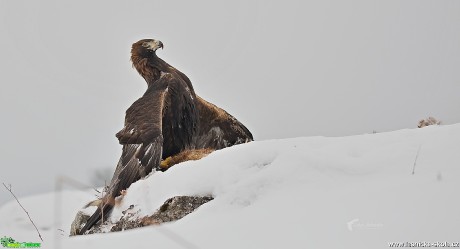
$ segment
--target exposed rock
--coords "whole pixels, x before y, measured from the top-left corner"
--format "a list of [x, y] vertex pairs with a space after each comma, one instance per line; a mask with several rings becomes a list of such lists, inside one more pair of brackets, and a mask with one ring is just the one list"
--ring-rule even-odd
[[[177, 196], [168, 199], [164, 203], [155, 213], [150, 216], [140, 217], [138, 216], [139, 210], [136, 212], [128, 212], [134, 208], [132, 204], [128, 210], [123, 211], [123, 215], [120, 220], [114, 223], [107, 221], [102, 223], [100, 222], [87, 232], [87, 234], [121, 231], [151, 225], [157, 225], [165, 222], [169, 222], [181, 219], [195, 210], [202, 205], [214, 199], [213, 197], [207, 196], [202, 197], [198, 196]], [[81, 229], [89, 218], [90, 216], [79, 210], [71, 226], [70, 236], [77, 235], [77, 231]]]
[[70, 233], [70, 237], [71, 236], [77, 235], [77, 233], [83, 226], [89, 218], [90, 216], [81, 211], [78, 211], [74, 220], [71, 225]]
[[114, 226], [110, 229], [110, 232], [121, 231], [135, 228], [142, 227], [144, 226], [142, 222], [138, 221], [140, 220], [132, 217], [136, 217], [137, 213], [126, 213], [126, 211], [124, 211], [124, 215], [120, 218], [120, 220], [116, 222]]
[[143, 225], [159, 224], [173, 221], [178, 220], [191, 213], [196, 209], [202, 205], [214, 199], [209, 196], [202, 197], [188, 196], [177, 196], [167, 200], [154, 214], [150, 216], [143, 219]]

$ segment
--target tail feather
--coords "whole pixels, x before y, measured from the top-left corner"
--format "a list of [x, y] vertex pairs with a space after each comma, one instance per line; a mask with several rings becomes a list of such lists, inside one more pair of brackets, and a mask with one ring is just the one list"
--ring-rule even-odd
[[104, 204], [102, 208], [100, 207], [98, 207], [96, 211], [94, 213], [88, 220], [84, 226], [78, 233], [79, 235], [83, 235], [84, 233], [90, 229], [98, 222], [102, 219], [103, 220], [105, 220], [108, 216], [108, 215], [113, 208], [113, 204], [107, 203], [105, 204]]
[[113, 208], [115, 204], [115, 198], [121, 195], [121, 191], [126, 190], [132, 183], [149, 174], [154, 169], [159, 168], [162, 152], [163, 137], [160, 135], [154, 139], [152, 143], [144, 145], [145, 144], [131, 144], [123, 146], [123, 152], [116, 169], [110, 185], [105, 196], [101, 199], [101, 203], [95, 212], [88, 220], [78, 234], [81, 235], [90, 229], [102, 219], [106, 219]]

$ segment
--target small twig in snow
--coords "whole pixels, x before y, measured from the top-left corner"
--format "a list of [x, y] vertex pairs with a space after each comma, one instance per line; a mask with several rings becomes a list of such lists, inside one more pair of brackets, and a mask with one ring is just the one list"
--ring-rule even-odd
[[7, 190], [8, 190], [18, 203], [27, 215], [29, 219], [35, 228], [41, 241], [43, 242], [42, 236], [41, 235], [37, 227], [31, 218], [28, 212], [22, 205], [12, 191], [11, 186], [11, 184], [10, 183], [8, 188], [4, 182], [3, 185]]
[[416, 174], [415, 173], [415, 170], [416, 164], [419, 154], [421, 148], [421, 144], [419, 147], [414, 161], [412, 175]]

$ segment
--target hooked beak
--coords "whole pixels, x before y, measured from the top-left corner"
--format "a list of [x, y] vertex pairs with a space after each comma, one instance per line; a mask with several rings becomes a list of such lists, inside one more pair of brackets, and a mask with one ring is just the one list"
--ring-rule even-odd
[[162, 42], [158, 40], [153, 40], [153, 39], [149, 41], [144, 43], [143, 46], [150, 50], [155, 51], [159, 48], [162, 48], [162, 50], [164, 46]]

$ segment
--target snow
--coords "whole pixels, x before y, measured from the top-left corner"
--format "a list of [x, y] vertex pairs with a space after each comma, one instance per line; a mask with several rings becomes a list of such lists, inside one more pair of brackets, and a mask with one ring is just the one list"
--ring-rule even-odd
[[[130, 205], [134, 205], [132, 212], [141, 216], [153, 213], [166, 199], [179, 195], [212, 195], [215, 199], [199, 208], [193, 213], [178, 221], [167, 224], [115, 233], [68, 237], [70, 225], [77, 211], [94, 198], [94, 191], [66, 191], [30, 197], [21, 200], [42, 233], [44, 240], [42, 248], [220, 248], [389, 248], [388, 242], [458, 242], [460, 238], [460, 202], [459, 198], [460, 180], [460, 124], [445, 126], [431, 126], [425, 128], [338, 138], [312, 137], [252, 142], [217, 151], [200, 160], [182, 163], [165, 172], [157, 172], [131, 186], [113, 212], [112, 219], [117, 220]], [[17, 241], [40, 242], [33, 227], [16, 202], [12, 201], [0, 208], [0, 236], [12, 237]]]

